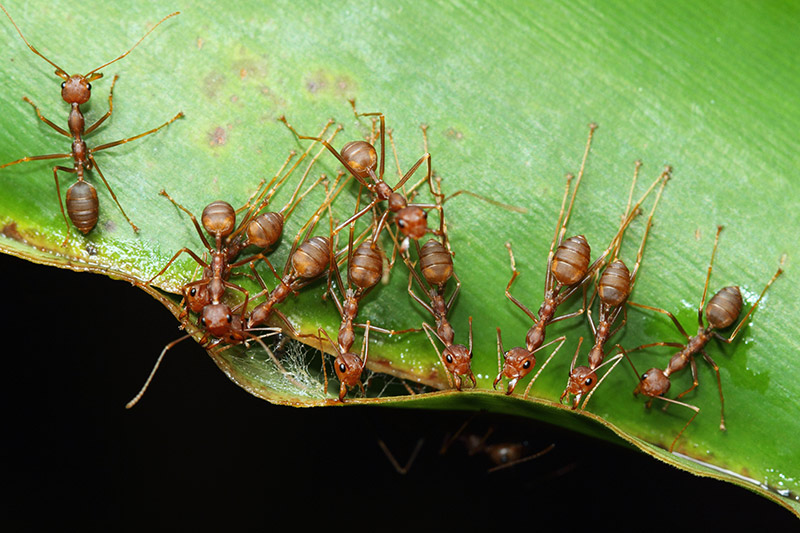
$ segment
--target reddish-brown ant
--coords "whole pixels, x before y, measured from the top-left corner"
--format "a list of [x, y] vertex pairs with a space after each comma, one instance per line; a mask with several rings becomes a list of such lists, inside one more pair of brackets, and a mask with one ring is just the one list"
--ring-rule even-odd
[[[250, 314], [247, 323], [249, 328], [265, 323], [274, 312], [283, 321], [293, 336], [300, 336], [284, 314], [274, 307], [286, 300], [290, 294], [311, 283], [328, 269], [330, 264], [332, 246], [330, 237], [310, 236], [318, 221], [323, 210], [329, 208], [331, 203], [348, 182], [349, 178], [339, 185], [345, 173], [339, 173], [324, 201], [311, 218], [297, 233], [283, 270], [283, 275], [279, 275], [271, 263], [264, 256], [262, 258], [278, 281], [276, 287], [270, 291], [251, 263], [251, 268], [263, 290], [253, 298], [266, 295], [266, 301], [255, 307]], [[303, 242], [298, 245], [304, 232]]]
[[[633, 288], [641, 262], [644, 248], [652, 223], [653, 216], [667, 181], [670, 177], [671, 168], [667, 166], [656, 181], [661, 181], [661, 185], [649, 215], [633, 268], [630, 272], [624, 262], [618, 258], [622, 238], [617, 243], [617, 247], [613, 259], [601, 275], [592, 299], [599, 297], [599, 312], [597, 326], [593, 322], [591, 313], [592, 301], [589, 301], [587, 316], [596, 342], [588, 354], [588, 366], [575, 366], [579, 350], [577, 348], [571, 364], [567, 386], [560, 397], [562, 401], [570, 394], [574, 395], [572, 408], [576, 409], [582, 398], [587, 395], [583, 405], [584, 409], [597, 385], [612, 371], [621, 360], [622, 355], [618, 355], [604, 363], [606, 342], [626, 323], [626, 302]], [[623, 217], [623, 223], [628, 216], [633, 193], [641, 163], [637, 161], [635, 167], [626, 213]], [[615, 363], [604, 375], [598, 382], [597, 371], [611, 362]], [[624, 317], [616, 329], [611, 329], [622, 312]]]
[[[578, 189], [582, 179], [596, 124], [591, 125], [580, 168], [568, 207], [564, 216], [567, 197], [569, 193], [572, 175], [568, 175], [565, 192], [563, 197], [555, 234], [551, 244], [547, 262], [544, 300], [540, 307], [538, 315], [530, 310], [510, 293], [510, 289], [518, 275], [510, 242], [506, 243], [513, 273], [505, 292], [506, 296], [535, 322], [526, 335], [526, 348], [516, 347], [503, 354], [504, 358], [502, 368], [494, 381], [495, 388], [505, 375], [509, 383], [507, 394], [511, 394], [519, 380], [525, 377], [535, 366], [535, 352], [556, 342], [564, 340], [560, 339], [544, 344], [546, 328], [549, 324], [583, 314], [583, 309], [554, 318], [558, 306], [584, 285], [605, 262], [607, 256], [615, 249], [622, 234], [637, 212], [641, 204], [655, 186], [656, 181], [636, 204], [609, 245], [591, 265], [590, 248], [584, 236], [580, 235], [564, 239], [567, 225]], [[529, 384], [525, 392], [526, 397], [536, 377]], [[562, 344], [559, 345], [547, 360], [549, 361]], [[503, 345], [498, 333], [498, 346]]]
[[[30, 50], [56, 68], [55, 74], [64, 80], [61, 85], [61, 96], [71, 107], [68, 122], [68, 131], [62, 128], [43, 116], [37, 106], [27, 97], [22, 98], [33, 107], [39, 119], [59, 133], [73, 140], [70, 153], [29, 156], [1, 165], [1, 169], [21, 162], [66, 158], [72, 157], [74, 162], [72, 167], [58, 166], [52, 167], [61, 210], [67, 227], [67, 235], [62, 245], [66, 245], [70, 236], [70, 226], [67, 215], [79, 231], [86, 234], [94, 228], [98, 218], [99, 206], [96, 189], [90, 184], [84, 181], [84, 171], [95, 169], [120, 210], [134, 231], [138, 233], [138, 228], [128, 217], [96, 162], [93, 153], [126, 143], [156, 132], [183, 116], [182, 112], [158, 127], [132, 137], [108, 143], [89, 149], [84, 140], [84, 136], [89, 135], [111, 116], [113, 109], [113, 92], [118, 76], [114, 76], [109, 93], [109, 110], [91, 126], [85, 129], [85, 119], [80, 106], [88, 101], [91, 96], [92, 82], [104, 76], [98, 71], [126, 56], [163, 22], [179, 13], [173, 13], [163, 18], [126, 52], [118, 57], [90, 71], [86, 75], [77, 74], [69, 75], [61, 68], [42, 54], [28, 42], [5, 8], [0, 5]], [[61, 196], [58, 171], [77, 174], [77, 180], [66, 192], [66, 214]]]
[[431, 156], [426, 152], [405, 174], [394, 187], [390, 187], [384, 180], [385, 150], [385, 116], [381, 113], [357, 113], [354, 101], [350, 101], [356, 116], [379, 116], [381, 147], [380, 159], [374, 146], [367, 141], [355, 141], [345, 144], [340, 153], [322, 138], [300, 135], [288, 122], [284, 116], [279, 119], [300, 139], [314, 140], [322, 143], [339, 161], [352, 176], [373, 195], [372, 201], [348, 219], [338, 225], [333, 232], [334, 235], [371, 210], [380, 202], [388, 201], [388, 210], [384, 213], [376, 226], [372, 241], [376, 242], [390, 212], [394, 213], [397, 224], [403, 234], [413, 239], [420, 239], [427, 233], [441, 234], [441, 230], [432, 230], [427, 227], [427, 213], [424, 209], [437, 209], [441, 212], [442, 208], [440, 204], [409, 204], [405, 196], [397, 192], [413, 175], [423, 162], [427, 163], [427, 173], [424, 181], [428, 182], [432, 194], [436, 196], [431, 180]]
[[[696, 412], [674, 439], [670, 447], [670, 453], [681, 435], [700, 411], [697, 407], [677, 401], [698, 386], [697, 367], [694, 356], [699, 353], [713, 368], [717, 378], [721, 407], [720, 430], [725, 430], [724, 411], [724, 400], [718, 366], [705, 350], [706, 345], [713, 337], [725, 343], [732, 343], [736, 336], [758, 305], [771, 285], [782, 273], [783, 257], [781, 261], [781, 265], [766, 285], [756, 301], [727, 339], [716, 331], [731, 326], [739, 317], [743, 304], [741, 293], [738, 286], [725, 287], [716, 293], [709, 301], [705, 309], [707, 326], [703, 320], [703, 312], [720, 233], [724, 226], [718, 226], [702, 297], [698, 310], [698, 333], [693, 337], [689, 336], [673, 314], [665, 310], [632, 302], [628, 304], [667, 315], [681, 334], [686, 338], [686, 343], [662, 342], [649, 343], [626, 351], [619, 347], [623, 354], [655, 346], [667, 346], [681, 349], [671, 358], [665, 370], [653, 368], [642, 374], [639, 383], [634, 391], [634, 395], [643, 394], [651, 399], [646, 403], [649, 407], [654, 398], [685, 406]], [[686, 367], [688, 363], [692, 370], [693, 384], [673, 400], [664, 397], [670, 387], [670, 376]]]
[[[278, 178], [294, 156], [293, 151], [259, 196], [257, 191], [240, 211], [250, 206], [238, 227], [225, 237], [215, 256], [212, 251], [212, 265], [217, 261], [216, 268], [223, 280], [228, 280], [232, 267], [229, 263], [235, 259], [241, 251], [249, 246], [254, 245], [265, 250], [273, 245], [280, 239], [285, 219], [322, 179], [318, 179], [302, 194], [298, 195], [311, 169], [321, 153], [321, 151], [313, 157], [287, 203], [278, 212], [267, 212], [254, 216], [260, 209], [268, 205], [270, 199], [312, 149], [313, 144], [300, 157], [289, 170], [279, 180]], [[208, 290], [215, 270], [202, 262], [198, 263], [204, 266], [201, 280], [188, 283], [182, 289], [187, 309], [197, 313], [206, 308], [212, 297]], [[206, 210], [212, 209], [212, 204], [218, 209], [224, 209], [227, 215], [235, 217], [229, 204], [225, 202], [217, 202], [209, 205]], [[184, 248], [176, 254], [160, 273], [155, 276], [150, 281], [166, 270], [171, 262], [188, 249]], [[212, 232], [206, 225], [207, 216], [204, 210], [203, 223], [207, 231]], [[331, 123], [330, 121], [321, 134], [325, 133]], [[202, 238], [202, 234], [195, 220], [195, 225]], [[334, 138], [339, 128], [329, 138]], [[237, 266], [245, 263], [239, 262]]]
[[321, 328], [319, 330], [320, 350], [323, 354], [323, 362], [324, 386], [323, 395], [327, 397], [328, 386], [326, 366], [324, 360], [324, 351], [322, 345], [322, 336], [324, 335], [337, 352], [337, 357], [335, 358], [334, 365], [335, 372], [340, 382], [339, 401], [343, 402], [349, 387], [359, 386], [363, 395], [366, 395], [363, 383], [361, 381], [361, 375], [366, 365], [368, 357], [369, 332], [371, 327], [369, 319], [365, 325], [365, 333], [361, 356], [349, 351], [343, 351], [338, 344], [333, 342], [327, 332]]

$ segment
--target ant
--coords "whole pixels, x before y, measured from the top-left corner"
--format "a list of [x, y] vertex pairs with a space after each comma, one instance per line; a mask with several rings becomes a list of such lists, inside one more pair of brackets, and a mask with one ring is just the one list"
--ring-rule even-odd
[[[642, 374], [633, 395], [642, 394], [650, 398], [646, 405], [650, 406], [655, 398], [687, 407], [696, 412], [674, 439], [669, 449], [671, 453], [681, 435], [699, 413], [699, 408], [678, 400], [698, 386], [697, 367], [694, 356], [700, 352], [714, 370], [717, 378], [721, 407], [720, 430], [726, 430], [724, 418], [724, 399], [721, 386], [719, 367], [705, 350], [706, 345], [713, 337], [730, 345], [749, 317], [757, 307], [771, 285], [783, 272], [782, 267], [785, 257], [781, 258], [781, 265], [763, 289], [759, 297], [728, 338], [721, 335], [716, 331], [730, 327], [739, 317], [743, 304], [741, 293], [738, 286], [728, 286], [723, 288], [712, 297], [705, 308], [707, 326], [703, 320], [703, 310], [720, 234], [724, 226], [718, 226], [702, 297], [698, 310], [698, 332], [694, 337], [690, 337], [672, 313], [665, 310], [632, 302], [628, 304], [665, 314], [670, 318], [677, 329], [686, 339], [686, 344], [671, 342], [658, 342], [646, 344], [626, 351], [619, 346], [620, 350], [627, 358], [627, 353], [655, 346], [667, 346], [681, 349], [671, 358], [665, 370], [653, 368]], [[686, 367], [690, 364], [693, 380], [692, 385], [673, 400], [664, 396], [670, 388], [670, 375]], [[633, 362], [628, 359], [638, 376]]]
[[[67, 235], [61, 246], [66, 246], [70, 237], [70, 225], [66, 215], [81, 233], [88, 234], [95, 226], [98, 218], [99, 206], [96, 189], [90, 184], [84, 181], [84, 173], [88, 170], [96, 170], [123, 215], [136, 233], [140, 230], [128, 217], [96, 162], [93, 153], [138, 139], [156, 132], [185, 115], [181, 112], [160, 126], [135, 136], [108, 143], [89, 149], [84, 140], [84, 136], [89, 135], [111, 116], [113, 109], [113, 90], [119, 75], [114, 75], [109, 94], [109, 110], [92, 125], [85, 129], [85, 119], [80, 106], [88, 101], [91, 96], [92, 82], [103, 77], [103, 73], [98, 71], [126, 56], [163, 22], [180, 13], [176, 12], [163, 18], [127, 51], [118, 57], [90, 71], [86, 75], [77, 74], [69, 75], [61, 68], [42, 54], [30, 44], [5, 8], [0, 5], [30, 50], [56, 68], [55, 74], [64, 80], [61, 85], [61, 98], [71, 106], [68, 122], [68, 131], [57, 125], [42, 115], [38, 107], [27, 96], [22, 99], [33, 107], [39, 119], [59, 133], [73, 140], [70, 153], [29, 156], [1, 165], [0, 168], [30, 161], [66, 158], [72, 157], [74, 161], [72, 167], [58, 166], [52, 167], [62, 215], [67, 226]], [[78, 179], [66, 192], [66, 214], [60, 191], [58, 171], [76, 174]]]
[[[281, 237], [285, 219], [322, 179], [318, 179], [302, 194], [298, 195], [311, 169], [320, 155], [321, 151], [313, 157], [287, 203], [277, 212], [267, 212], [256, 216], [252, 215], [267, 205], [274, 194], [311, 151], [312, 144], [279, 180], [278, 178], [295, 155], [293, 151], [259, 196], [257, 190], [245, 206], [236, 211], [236, 213], [249, 207], [248, 211], [237, 228], [225, 237], [219, 248], [216, 260], [221, 263], [218, 267], [224, 280], [229, 279], [231, 268], [246, 263], [227, 264], [234, 260], [244, 249], [251, 245], [255, 245], [265, 251], [276, 243]], [[209, 284], [213, 276], [213, 269], [201, 262], [197, 262], [204, 267], [202, 279], [185, 285], [182, 290], [187, 309], [197, 313], [204, 309], [210, 302]], [[207, 206], [206, 210], [212, 209], [212, 205], [217, 204], [216, 208], [225, 210], [227, 216], [231, 216], [232, 207], [226, 202], [216, 202]], [[181, 252], [188, 250], [185, 248], [176, 254], [170, 262], [174, 261]], [[205, 227], [207, 218], [205, 210], [202, 218]], [[329, 122], [321, 134], [324, 134], [332, 122]], [[330, 138], [332, 139], [340, 129], [336, 129]], [[169, 262], [161, 272], [162, 273], [168, 268]], [[206, 227], [207, 232], [212, 233], [210, 229]], [[256, 202], [252, 200], [258, 195]]]
[[[571, 362], [568, 383], [560, 398], [562, 402], [570, 394], [574, 395], [572, 409], [576, 409], [582, 398], [588, 393], [582, 407], [584, 410], [598, 383], [597, 372], [602, 367], [605, 356], [604, 347], [607, 341], [623, 327], [627, 319], [626, 302], [634, 286], [643, 255], [645, 245], [652, 223], [653, 216], [665, 186], [670, 177], [671, 168], [667, 166], [655, 182], [661, 181], [661, 185], [651, 210], [637, 254], [634, 268], [630, 272], [624, 262], [618, 258], [621, 242], [620, 236], [613, 259], [603, 272], [588, 307], [587, 317], [595, 339], [595, 343], [588, 355], [589, 366], [575, 366], [579, 351], [580, 343]], [[635, 167], [626, 213], [622, 216], [623, 222], [628, 217], [633, 193], [641, 163], [637, 160]], [[593, 322], [591, 308], [595, 296], [599, 297], [599, 313], [597, 325]], [[604, 364], [614, 363], [600, 381], [612, 371], [621, 360], [621, 353]], [[619, 316], [624, 311], [623, 319], [617, 328], [612, 331], [612, 327]]]
[[[310, 220], [298, 231], [283, 270], [283, 275], [279, 275], [273, 266], [266, 257], [261, 256], [279, 282], [271, 292], [255, 269], [255, 265], [251, 263], [251, 268], [263, 290], [253, 298], [267, 295], [266, 301], [255, 307], [250, 314], [247, 323], [248, 328], [265, 323], [274, 312], [287, 326], [291, 335], [295, 337], [306, 336], [298, 333], [283, 313], [274, 307], [285, 301], [289, 294], [297, 291], [312, 282], [328, 269], [331, 261], [332, 242], [329, 237], [318, 236], [310, 237], [324, 209], [329, 208], [331, 203], [346, 185], [349, 178], [339, 185], [344, 173], [340, 172], [322, 204], [315, 212]], [[302, 243], [298, 244], [303, 233], [306, 233]]]
[[[420, 248], [417, 242], [421, 276], [405, 254], [403, 259], [409, 270], [408, 291], [412, 298], [434, 317], [436, 329], [424, 322], [422, 326], [445, 369], [449, 386], [453, 388], [453, 378], [457, 391], [462, 389], [462, 376], [468, 376], [475, 387], [477, 383], [471, 368], [471, 362], [473, 355], [472, 317], [469, 317], [469, 347], [454, 343], [455, 334], [447, 316], [461, 288], [461, 281], [455, 273], [451, 253], [441, 242], [431, 239]], [[429, 298], [429, 303], [418, 296], [411, 287], [414, 279], [422, 291]], [[448, 299], [445, 298], [446, 286], [451, 277], [456, 280], [455, 288]], [[431, 333], [446, 347], [441, 353], [432, 338]], [[447, 243], [446, 234], [444, 238]]]
[[[598, 125], [591, 123], [589, 133], [576, 183], [565, 216], [564, 212], [573, 176], [568, 174], [555, 234], [551, 244], [547, 262], [544, 300], [539, 309], [538, 317], [510, 293], [510, 289], [518, 275], [511, 244], [506, 242], [513, 274], [506, 288], [505, 295], [535, 322], [526, 335], [526, 348], [516, 347], [503, 353], [504, 361], [501, 369], [494, 381], [495, 388], [505, 375], [508, 380], [507, 395], [512, 394], [518, 381], [526, 376], [535, 366], [535, 352], [554, 343], [560, 342], [540, 370], [526, 388], [525, 397], [538, 376], [566, 340], [563, 336], [543, 345], [547, 325], [582, 314], [585, 308], [554, 318], [557, 307], [584, 285], [605, 262], [606, 257], [616, 248], [625, 229], [636, 215], [641, 204], [653, 189], [655, 182], [636, 204], [605, 251], [590, 265], [590, 247], [584, 236], [580, 235], [564, 239], [566, 228], [583, 175], [593, 136]], [[498, 349], [502, 351], [502, 341], [498, 327]], [[584, 288], [584, 308], [586, 302]], [[498, 353], [498, 365], [501, 358]]]
[[388, 200], [388, 210], [382, 215], [371, 240], [376, 243], [389, 212], [394, 213], [397, 224], [403, 234], [413, 239], [420, 239], [428, 232], [439, 235], [443, 230], [432, 230], [427, 227], [427, 213], [424, 209], [437, 209], [442, 216], [442, 208], [441, 204], [409, 204], [407, 198], [402, 194], [397, 192], [411, 177], [424, 162], [427, 166], [426, 177], [421, 181], [427, 181], [432, 194], [438, 198], [431, 181], [432, 168], [430, 154], [426, 152], [403, 176], [394, 187], [390, 187], [384, 180], [385, 150], [385, 115], [379, 112], [367, 113], [359, 113], [356, 109], [354, 100], [349, 100], [356, 117], [363, 116], [379, 117], [381, 148], [380, 159], [373, 144], [365, 141], [355, 141], [345, 144], [340, 153], [322, 138], [299, 135], [283, 116], [279, 118], [295, 135], [299, 139], [305, 139], [320, 142], [334, 155], [345, 168], [361, 185], [369, 190], [373, 197], [372, 201], [348, 219], [338, 225], [333, 232], [334, 235], [371, 210], [380, 202]]

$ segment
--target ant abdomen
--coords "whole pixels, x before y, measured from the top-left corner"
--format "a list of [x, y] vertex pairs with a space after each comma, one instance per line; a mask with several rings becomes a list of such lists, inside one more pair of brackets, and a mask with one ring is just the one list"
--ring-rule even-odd
[[370, 143], [363, 141], [354, 141], [344, 145], [340, 153], [342, 157], [354, 172], [357, 177], [366, 178], [370, 176], [370, 171], [375, 172], [378, 160], [376, 150]]
[[79, 180], [68, 188], [66, 195], [66, 203], [68, 216], [78, 230], [85, 234], [92, 230], [96, 224], [98, 219], [99, 206], [97, 194], [95, 187], [83, 180]]
[[554, 276], [559, 283], [567, 286], [572, 285], [580, 281], [586, 274], [590, 261], [591, 248], [583, 234], [565, 239], [558, 247], [552, 260], [551, 271]]
[[419, 258], [421, 271], [426, 281], [431, 285], [441, 286], [449, 280], [453, 273], [453, 265], [452, 256], [440, 242], [431, 238], [430, 240], [421, 247]]
[[291, 261], [295, 272], [301, 277], [309, 279], [319, 276], [329, 267], [331, 243], [328, 237], [315, 236], [305, 241], [300, 245], [292, 256]]
[[383, 275], [383, 259], [380, 250], [377, 246], [373, 247], [373, 241], [367, 240], [357, 247], [353, 254], [348, 266], [349, 272], [349, 277], [353, 284], [360, 289], [365, 290], [376, 285]]
[[206, 206], [202, 213], [201, 218], [203, 227], [211, 234], [215, 236], [224, 237], [230, 235], [233, 231], [235, 227], [236, 217], [235, 211], [231, 205], [224, 201], [214, 201]]
[[630, 293], [630, 273], [623, 261], [617, 259], [607, 266], [601, 277], [598, 284], [598, 294], [602, 302], [608, 306], [617, 306], [623, 303]]
[[731, 325], [738, 317], [741, 311], [743, 304], [741, 293], [738, 286], [729, 286], [723, 288], [711, 298], [706, 308], [706, 316], [710, 327], [717, 329], [723, 329]]
[[275, 244], [280, 238], [282, 234], [284, 223], [284, 218], [282, 214], [274, 212], [268, 212], [260, 215], [251, 221], [247, 227], [247, 233], [248, 243], [264, 249], [268, 248]]

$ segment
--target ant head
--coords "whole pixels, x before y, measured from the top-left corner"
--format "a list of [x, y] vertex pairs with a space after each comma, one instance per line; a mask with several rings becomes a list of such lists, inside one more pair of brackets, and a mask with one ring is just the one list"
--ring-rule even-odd
[[738, 286], [729, 286], [722, 289], [711, 298], [708, 303], [706, 309], [706, 317], [710, 327], [716, 329], [723, 329], [734, 323], [737, 319], [741, 311], [743, 304], [741, 293]]
[[90, 81], [99, 78], [103, 74], [96, 74], [89, 78], [76, 74], [71, 76], [61, 75], [56, 70], [56, 74], [65, 80], [61, 85], [61, 95], [63, 100], [70, 104], [84, 104], [91, 98], [91, 85]]
[[[526, 376], [534, 367], [536, 362], [535, 355], [531, 352], [521, 347], [516, 347], [507, 351], [504, 355], [505, 359], [501, 375], [497, 377], [505, 376], [509, 381], [508, 395], [512, 393], [518, 381]], [[499, 382], [499, 379], [495, 381]]]
[[200, 322], [207, 332], [216, 337], [224, 337], [231, 329], [234, 317], [229, 306], [225, 304], [209, 304], [203, 308]]
[[334, 362], [334, 366], [337, 377], [343, 385], [354, 386], [360, 382], [360, 377], [363, 370], [364, 364], [357, 354], [351, 352], [347, 352], [338, 356]]
[[201, 218], [202, 224], [208, 233], [217, 237], [225, 237], [231, 234], [235, 228], [236, 219], [236, 215], [235, 211], [230, 204], [224, 201], [214, 201], [207, 206], [203, 211]]
[[376, 171], [378, 159], [376, 150], [371, 144], [364, 141], [355, 141], [345, 144], [342, 148], [340, 154], [354, 172], [357, 178], [367, 178]]
[[447, 370], [455, 375], [469, 375], [471, 372], [471, 366], [472, 354], [466, 346], [462, 345], [452, 345], [447, 347], [443, 350], [442, 354]]
[[578, 396], [576, 402], [580, 400], [580, 396], [585, 394], [592, 390], [598, 381], [596, 373], [587, 366], [579, 366], [574, 368], [570, 374], [566, 392], [570, 394]]
[[187, 306], [192, 312], [197, 313], [201, 312], [205, 306], [210, 303], [210, 298], [207, 284], [197, 284], [193, 285], [185, 285], [182, 289], [183, 296]]
[[670, 389], [670, 384], [669, 377], [661, 370], [657, 368], [652, 368], [641, 376], [641, 380], [634, 391], [634, 395], [641, 393], [649, 397], [663, 396]]
[[586, 239], [583, 235], [578, 235], [564, 240], [558, 247], [554, 255], [551, 266], [551, 271], [557, 281], [563, 285], [572, 285], [579, 282], [586, 274], [590, 261], [590, 247]]
[[316, 236], [303, 242], [297, 249], [291, 258], [292, 266], [294, 270], [301, 278], [312, 279], [319, 276], [328, 269], [331, 259], [330, 251], [331, 249], [331, 240], [326, 237]]
[[623, 303], [630, 293], [630, 272], [622, 260], [615, 260], [606, 268], [601, 277], [598, 284], [598, 295], [602, 302], [609, 306], [617, 306]]
[[423, 237], [428, 232], [427, 221], [427, 212], [419, 207], [413, 206], [408, 206], [396, 212], [395, 219], [400, 230], [404, 235], [413, 239], [417, 240]]

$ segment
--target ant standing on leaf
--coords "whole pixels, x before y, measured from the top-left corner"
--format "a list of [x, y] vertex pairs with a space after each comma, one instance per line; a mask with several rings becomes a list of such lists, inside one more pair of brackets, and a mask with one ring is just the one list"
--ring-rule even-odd
[[[109, 110], [91, 126], [85, 128], [85, 119], [80, 106], [88, 102], [91, 96], [92, 82], [104, 76], [98, 71], [126, 56], [163, 22], [179, 13], [173, 13], [163, 18], [127, 51], [118, 57], [90, 71], [86, 75], [77, 74], [69, 75], [63, 69], [47, 58], [28, 42], [4, 6], [0, 5], [29, 49], [55, 68], [55, 74], [62, 79], [61, 94], [63, 100], [71, 106], [68, 122], [68, 131], [54, 123], [42, 115], [38, 107], [27, 97], [22, 98], [33, 107], [39, 119], [60, 134], [72, 139], [71, 151], [67, 153], [29, 156], [1, 165], [2, 168], [29, 161], [69, 158], [73, 159], [73, 167], [58, 166], [52, 167], [61, 210], [67, 227], [67, 235], [61, 246], [66, 246], [70, 237], [70, 226], [67, 215], [78, 230], [86, 234], [94, 228], [98, 219], [99, 205], [96, 189], [84, 180], [85, 171], [96, 170], [121, 212], [134, 231], [138, 233], [138, 228], [128, 217], [96, 162], [93, 153], [138, 139], [156, 132], [184, 115], [182, 111], [162, 125], [135, 136], [104, 144], [90, 149], [84, 141], [84, 136], [89, 135], [111, 116], [113, 109], [113, 92], [118, 76], [114, 75], [109, 94]], [[66, 191], [66, 214], [61, 196], [58, 171], [76, 174], [78, 180]]]
[[[633, 395], [643, 394], [649, 398], [647, 406], [656, 398], [692, 409], [695, 413], [677, 435], [668, 450], [672, 452], [679, 438], [699, 413], [699, 408], [679, 400], [698, 386], [697, 367], [694, 356], [699, 353], [713, 368], [717, 377], [720, 400], [720, 430], [725, 431], [724, 410], [724, 400], [718, 366], [705, 350], [706, 345], [713, 337], [725, 343], [732, 343], [736, 336], [760, 302], [771, 285], [783, 272], [782, 267], [785, 257], [781, 257], [781, 265], [766, 285], [756, 301], [728, 338], [722, 336], [716, 331], [731, 326], [737, 319], [744, 303], [738, 286], [725, 287], [716, 293], [709, 301], [705, 309], [707, 326], [703, 320], [703, 312], [718, 242], [723, 226], [718, 226], [700, 304], [698, 308], [698, 332], [694, 337], [690, 337], [673, 314], [665, 310], [632, 302], [628, 304], [667, 315], [681, 334], [686, 338], [686, 343], [664, 342], [650, 343], [628, 350], [619, 347], [621, 353], [625, 354], [655, 346], [666, 346], [679, 348], [679, 352], [673, 355], [665, 369], [652, 368], [642, 375]], [[670, 387], [670, 375], [688, 366], [692, 369], [693, 384], [674, 399], [664, 397]], [[638, 376], [636, 369], [629, 357], [627, 358]]]

